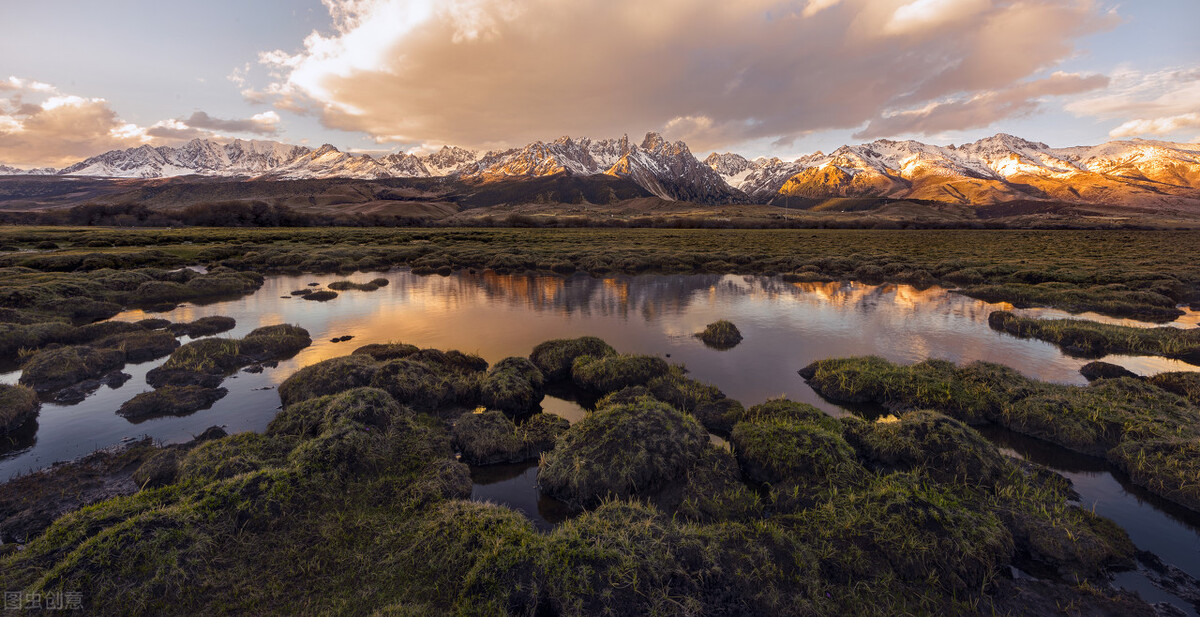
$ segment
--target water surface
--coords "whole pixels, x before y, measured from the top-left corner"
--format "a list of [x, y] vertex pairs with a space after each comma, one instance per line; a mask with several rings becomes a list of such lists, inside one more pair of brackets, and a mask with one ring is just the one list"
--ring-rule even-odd
[[[223, 425], [230, 431], [263, 430], [279, 408], [276, 386], [299, 367], [345, 354], [367, 343], [401, 342], [478, 354], [492, 363], [508, 356], [527, 356], [535, 344], [548, 339], [595, 334], [621, 351], [661, 355], [686, 366], [693, 378], [714, 384], [748, 406], [780, 395], [807, 402], [839, 416], [847, 412], [817, 396], [797, 374], [797, 370], [818, 359], [872, 354], [905, 364], [935, 357], [959, 363], [982, 360], [1006, 364], [1033, 378], [1075, 385], [1087, 383], [1078, 371], [1088, 360], [1067, 356], [1051, 344], [995, 332], [986, 325], [989, 313], [1012, 306], [978, 301], [938, 288], [848, 283], [785, 283], [777, 277], [725, 275], [556, 276], [459, 273], [449, 276], [416, 276], [405, 270], [385, 274], [391, 284], [374, 292], [346, 291], [330, 302], [305, 301], [289, 292], [348, 278], [363, 283], [379, 274], [273, 276], [253, 295], [204, 305], [184, 305], [165, 313], [125, 312], [114, 319], [133, 321], [151, 316], [184, 322], [215, 314], [235, 317], [238, 327], [222, 336], [241, 336], [259, 326], [291, 322], [309, 330], [315, 343], [294, 357], [260, 374], [239, 373], [222, 384], [231, 392], [211, 408], [183, 417], [151, 419], [135, 424], [114, 414], [121, 403], [148, 388], [144, 374], [163, 360], [125, 367], [132, 379], [115, 389], [104, 387], [78, 405], [44, 404], [36, 423], [0, 444], [0, 479], [80, 456], [98, 448], [145, 435], [167, 442], [184, 442], [211, 425]], [[992, 433], [988, 436], [1013, 452], [1061, 471], [1074, 481], [1085, 505], [1123, 525], [1139, 546], [1200, 577], [1200, 525], [1193, 514], [1151, 496], [1119, 477], [1101, 460], [1075, 457], [1059, 447]], [[473, 470], [476, 498], [510, 503], [543, 527], [562, 517], [559, 505], [535, 492], [536, 464]], [[692, 335], [719, 318], [734, 321], [745, 340], [733, 349], [720, 352], [706, 347]], [[1171, 370], [1200, 370], [1183, 362], [1151, 357], [1112, 356], [1104, 359], [1144, 375]], [[577, 422], [586, 412], [569, 394], [550, 392], [542, 408]], [[1059, 311], [1026, 309], [1017, 312], [1038, 317], [1066, 317]], [[1199, 316], [1190, 311], [1172, 327], [1195, 327]], [[18, 372], [0, 374], [0, 381], [15, 383]], [[330, 338], [354, 336], [349, 342], [331, 343]], [[1133, 325], [1149, 325], [1127, 320], [1108, 320]]]

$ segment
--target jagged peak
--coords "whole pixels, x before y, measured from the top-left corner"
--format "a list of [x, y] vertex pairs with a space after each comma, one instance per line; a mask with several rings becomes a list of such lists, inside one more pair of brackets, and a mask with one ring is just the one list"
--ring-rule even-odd
[[669, 145], [669, 142], [659, 133], [651, 131], [646, 133], [640, 148], [644, 150], [657, 150], [665, 145]]

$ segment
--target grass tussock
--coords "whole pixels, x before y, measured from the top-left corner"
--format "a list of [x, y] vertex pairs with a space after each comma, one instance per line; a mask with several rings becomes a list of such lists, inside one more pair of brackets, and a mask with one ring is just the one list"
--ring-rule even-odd
[[1187, 399], [1144, 380], [1125, 377], [1099, 380], [1085, 387], [1068, 386], [1031, 380], [1006, 367], [978, 362], [959, 367], [945, 361], [931, 360], [904, 367], [873, 357], [818, 361], [800, 372], [820, 395], [835, 401], [876, 403], [898, 412], [931, 408], [968, 423], [993, 423], [1088, 454], [1104, 457], [1131, 475], [1134, 481], [1155, 493], [1194, 510], [1200, 510], [1200, 470], [1192, 453], [1200, 437], [1200, 408]]
[[613, 392], [629, 387], [647, 384], [656, 378], [666, 375], [671, 370], [666, 361], [659, 357], [642, 355], [625, 354], [623, 355], [607, 355], [598, 357], [586, 355], [576, 357], [572, 364], [571, 374], [575, 384], [582, 388], [602, 394]]
[[486, 465], [500, 463], [515, 463], [538, 458], [542, 453], [554, 449], [556, 438], [568, 429], [569, 424], [565, 419], [549, 414], [535, 414], [519, 426], [500, 411], [487, 411], [481, 413], [463, 414], [455, 424], [452, 433], [452, 444], [461, 454], [461, 461], [473, 465]]
[[625, 497], [644, 492], [651, 492], [674, 480], [696, 461], [707, 443], [706, 434], [698, 422], [667, 405], [649, 398], [643, 398], [631, 403], [607, 407], [591, 414], [570, 427], [559, 440], [555, 449], [543, 456], [538, 477], [539, 486], [546, 492], [572, 504], [593, 505], [608, 497]]
[[142, 393], [123, 403], [116, 413], [132, 421], [139, 421], [156, 417], [187, 415], [208, 407], [225, 396], [228, 392], [225, 388], [205, 388], [197, 386], [172, 386], [168, 385], [151, 391]]
[[989, 325], [993, 329], [1024, 338], [1035, 338], [1056, 344], [1066, 352], [1087, 357], [1097, 357], [1110, 354], [1152, 355], [1181, 359], [1190, 363], [1200, 365], [1200, 329], [1187, 329], [1171, 327], [1144, 328], [1106, 324], [1086, 320], [1064, 319], [1045, 320], [1019, 317], [1008, 311], [997, 311], [989, 315]]
[[542, 371], [546, 379], [552, 381], [569, 379], [574, 361], [581, 356], [603, 357], [617, 354], [614, 349], [604, 341], [596, 337], [582, 337], [574, 339], [560, 339], [547, 341], [535, 346], [529, 358], [537, 368]]
[[[978, 614], [1003, 604], [1010, 588], [1003, 574], [1013, 565], [1048, 577], [1042, 586], [1021, 596], [1030, 601], [1065, 601], [1113, 613], [1121, 602], [1100, 589], [1085, 593], [1064, 581], [1097, 580], [1108, 568], [1128, 564], [1133, 546], [1117, 527], [1068, 503], [1069, 489], [1063, 479], [1005, 458], [961, 423], [936, 414], [904, 414], [894, 424], [831, 419], [802, 404], [775, 400], [743, 411], [734, 427], [735, 455], [712, 446], [696, 419], [640, 387], [612, 395], [606, 406], [566, 430], [561, 419], [537, 413], [519, 426], [499, 411], [463, 415], [455, 428], [399, 402], [388, 390], [366, 386], [386, 364], [405, 361], [439, 371], [484, 374], [480, 361], [465, 355], [422, 350], [382, 360], [364, 352], [304, 369], [287, 383], [284, 408], [263, 434], [208, 435], [185, 447], [153, 448], [128, 461], [135, 487], [89, 504], [39, 478], [23, 479], [20, 494], [0, 491], [0, 508], [40, 486], [64, 515], [22, 536], [23, 549], [0, 554], [0, 586], [26, 593], [81, 592], [89, 613], [154, 614], [334, 613], [393, 614]], [[594, 507], [543, 533], [511, 508], [463, 500], [472, 492], [467, 467], [454, 459], [455, 448], [488, 457], [553, 444], [543, 455], [539, 481]], [[784, 479], [762, 494], [747, 484], [746, 475]], [[90, 473], [74, 462], [55, 469], [56, 479]], [[849, 481], [818, 480], [815, 469], [831, 469]], [[783, 438], [787, 453], [760, 438], [768, 433]]]
[[202, 338], [183, 345], [174, 351], [162, 365], [147, 372], [147, 383], [157, 388], [168, 386], [199, 386], [214, 389], [228, 375], [245, 366], [256, 363], [285, 359], [294, 355], [311, 344], [311, 337], [305, 329], [295, 325], [280, 324], [257, 328], [240, 339], [216, 338]]
[[21, 385], [0, 384], [0, 435], [16, 430], [35, 415], [40, 405], [36, 392], [31, 388]]
[[726, 320], [719, 320], [707, 325], [705, 329], [695, 335], [706, 345], [712, 348], [720, 350], [730, 349], [738, 344], [743, 340], [743, 336], [735, 325], [731, 322]]

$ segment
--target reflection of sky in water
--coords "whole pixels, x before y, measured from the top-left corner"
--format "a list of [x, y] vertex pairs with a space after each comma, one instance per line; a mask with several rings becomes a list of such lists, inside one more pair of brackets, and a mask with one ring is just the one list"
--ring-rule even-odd
[[[908, 286], [831, 283], [782, 283], [778, 278], [726, 275], [617, 276], [608, 278], [473, 274], [423, 277], [392, 271], [390, 285], [373, 292], [346, 291], [330, 302], [313, 302], [290, 296], [290, 291], [347, 277], [320, 275], [270, 277], [259, 291], [247, 297], [205, 305], [186, 305], [166, 313], [126, 312], [116, 318], [131, 321], [152, 315], [183, 322], [214, 314], [236, 317], [238, 326], [224, 336], [241, 336], [260, 325], [296, 323], [311, 331], [315, 343], [295, 357], [259, 375], [240, 374], [224, 382], [231, 394], [210, 408], [182, 418], [161, 418], [133, 424], [113, 414], [122, 402], [147, 389], [145, 373], [160, 361], [125, 368], [134, 378], [115, 391], [104, 387], [78, 406], [43, 405], [36, 435], [18, 435], [16, 444], [0, 445], [0, 477], [40, 467], [144, 434], [166, 441], [183, 441], [213, 424], [225, 424], [230, 431], [262, 430], [277, 410], [278, 397], [273, 388], [297, 368], [350, 352], [362, 344], [392, 341], [476, 353], [493, 362], [510, 355], [527, 355], [536, 343], [553, 338], [597, 335], [622, 351], [670, 355], [670, 361], [685, 364], [694, 378], [715, 384], [732, 397], [750, 405], [781, 394], [837, 412], [808, 388], [795, 372], [817, 358], [874, 354], [904, 363], [934, 357], [960, 362], [986, 360], [1009, 364], [1030, 376], [1065, 383], [1084, 384], [1078, 370], [1085, 360], [1064, 356], [1054, 345], [995, 333], [985, 324], [989, 312], [1008, 305], [988, 304], [939, 289], [918, 290]], [[708, 323], [721, 318], [733, 320], [746, 339], [732, 350], [712, 351], [692, 336]], [[1114, 358], [1140, 374], [1191, 369], [1188, 365], [1159, 358]], [[347, 278], [363, 282], [378, 275], [358, 274]], [[331, 337], [354, 336], [350, 342], [331, 343]], [[0, 380], [15, 383], [18, 373], [7, 373]]]
[[[117, 319], [136, 320], [150, 315], [183, 322], [212, 314], [236, 317], [238, 326], [223, 336], [241, 336], [261, 325], [292, 322], [310, 330], [315, 343], [294, 358], [258, 375], [241, 373], [223, 383], [231, 393], [212, 407], [183, 418], [161, 418], [133, 424], [114, 414], [122, 402], [147, 389], [145, 373], [162, 360], [125, 368], [134, 378], [116, 390], [103, 387], [78, 406], [43, 405], [35, 434], [17, 434], [15, 444], [0, 445], [0, 479], [145, 434], [164, 441], [185, 441], [212, 424], [225, 425], [230, 432], [264, 429], [280, 405], [275, 387], [299, 367], [348, 353], [367, 343], [400, 342], [480, 354], [491, 363], [511, 355], [527, 356], [535, 344], [548, 339], [595, 334], [621, 351], [665, 355], [687, 367], [694, 378], [717, 385], [730, 396], [748, 405], [783, 394], [836, 413], [842, 411], [817, 397], [796, 373], [803, 366], [822, 358], [875, 354], [904, 364], [932, 357], [960, 362], [983, 360], [1008, 364], [1030, 377], [1077, 385], [1086, 383], [1077, 371], [1087, 360], [1065, 356], [1054, 345], [993, 332], [986, 324], [990, 311], [1012, 307], [973, 300], [938, 288], [919, 290], [907, 286], [834, 283], [784, 283], [777, 278], [728, 275], [617, 276], [609, 278], [473, 274], [422, 277], [399, 271], [386, 274], [392, 284], [373, 292], [346, 291], [330, 302], [313, 302], [290, 296], [290, 291], [345, 278], [363, 282], [379, 274], [274, 276], [254, 295], [207, 305], [187, 305], [166, 313], [125, 312]], [[1178, 543], [1171, 555], [1200, 555], [1200, 536], [1191, 528], [1130, 496], [1107, 472], [1075, 478], [1086, 498], [1127, 526], [1151, 511], [1162, 534], [1142, 534], [1139, 544]], [[745, 340], [732, 350], [716, 351], [705, 347], [692, 335], [716, 319], [730, 319], [741, 329]], [[1159, 358], [1108, 357], [1140, 374], [1198, 368]], [[582, 411], [572, 402], [548, 396], [544, 409], [577, 420]], [[1024, 314], [1049, 317], [1066, 316], [1057, 311], [1027, 310]], [[350, 342], [330, 343], [330, 338], [353, 335]], [[7, 373], [0, 380], [15, 383], [18, 373]], [[1191, 312], [1177, 326], [1197, 321]], [[510, 481], [526, 476], [523, 468]]]

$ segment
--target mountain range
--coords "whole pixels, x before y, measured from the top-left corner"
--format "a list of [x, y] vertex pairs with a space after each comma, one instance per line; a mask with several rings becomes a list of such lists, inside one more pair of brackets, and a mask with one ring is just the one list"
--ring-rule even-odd
[[937, 146], [914, 141], [883, 140], [839, 148], [828, 154], [819, 152], [786, 162], [778, 158], [749, 159], [734, 153], [712, 153], [701, 162], [681, 140], [673, 142], [651, 132], [638, 145], [626, 137], [600, 140], [563, 137], [551, 142], [535, 142], [520, 148], [482, 153], [449, 145], [431, 153], [396, 153], [378, 157], [343, 152], [328, 144], [315, 149], [269, 141], [234, 140], [226, 143], [197, 139], [177, 147], [149, 146], [111, 151], [60, 169], [22, 170], [0, 164], [0, 175], [24, 175], [146, 179], [202, 176], [251, 180], [450, 178], [470, 186], [563, 174], [572, 177], [608, 176], [628, 180], [661, 199], [708, 204], [785, 203], [792, 198], [877, 197], [978, 205], [1030, 200], [1121, 205], [1200, 207], [1200, 145], [1142, 140], [1108, 142], [1098, 146], [1058, 148], [1004, 134], [961, 145]]

